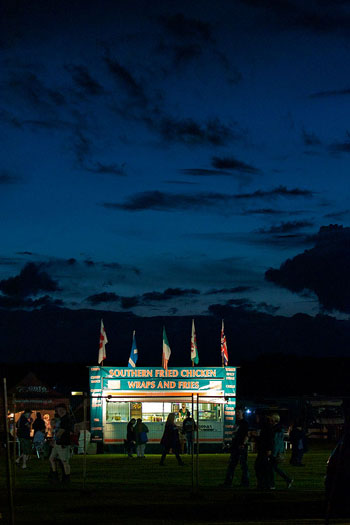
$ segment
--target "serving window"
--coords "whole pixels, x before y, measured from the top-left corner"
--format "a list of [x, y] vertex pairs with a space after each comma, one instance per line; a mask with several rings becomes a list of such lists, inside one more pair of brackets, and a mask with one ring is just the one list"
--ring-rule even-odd
[[130, 418], [130, 411], [129, 402], [106, 402], [106, 422], [128, 422]]
[[[176, 417], [176, 421], [182, 422], [186, 416], [187, 412], [192, 413], [192, 403], [151, 402], [106, 402], [106, 422], [128, 422], [132, 418], [136, 419], [141, 418], [145, 423], [149, 422], [165, 422], [169, 413], [174, 412]], [[199, 409], [199, 421], [222, 421], [222, 409], [220, 404], [206, 403], [200, 403], [198, 407]], [[194, 408], [194, 412], [192, 415], [195, 420], [197, 419], [197, 407], [195, 403]]]

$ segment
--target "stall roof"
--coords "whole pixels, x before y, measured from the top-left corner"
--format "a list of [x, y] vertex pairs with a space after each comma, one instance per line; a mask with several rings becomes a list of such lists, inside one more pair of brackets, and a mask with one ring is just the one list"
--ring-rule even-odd
[[62, 403], [69, 404], [69, 399], [62, 394], [53, 389], [36, 377], [35, 373], [29, 372], [19, 383], [9, 390], [8, 395], [8, 401], [9, 405], [16, 404], [16, 410], [22, 410], [28, 408], [40, 410], [49, 409], [53, 409], [57, 404]]

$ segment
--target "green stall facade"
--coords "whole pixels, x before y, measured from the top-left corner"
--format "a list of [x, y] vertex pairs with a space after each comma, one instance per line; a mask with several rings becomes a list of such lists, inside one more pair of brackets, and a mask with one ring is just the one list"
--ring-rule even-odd
[[123, 452], [127, 424], [131, 418], [141, 418], [149, 429], [147, 451], [157, 453], [160, 449], [160, 442], [168, 414], [172, 412], [176, 413], [176, 422], [180, 430], [187, 411], [191, 413], [198, 427], [199, 450], [204, 452], [221, 450], [223, 443], [231, 438], [235, 417], [236, 393], [236, 367], [219, 367], [160, 368], [127, 368], [94, 366], [89, 368], [91, 433], [92, 442], [100, 443], [104, 451], [113, 452]]

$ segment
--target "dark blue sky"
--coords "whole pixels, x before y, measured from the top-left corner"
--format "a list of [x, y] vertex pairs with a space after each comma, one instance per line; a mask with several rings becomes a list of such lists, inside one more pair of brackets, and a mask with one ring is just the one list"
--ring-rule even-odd
[[[350, 304], [327, 297], [319, 285], [333, 287], [332, 280], [349, 239], [350, 73], [350, 1], [318, 0], [180, 1], [57, 0], [6, 1], [3, 8], [0, 38], [1, 74], [0, 90], [1, 198], [0, 306], [33, 308], [53, 303], [73, 308], [97, 308], [153, 315], [205, 313], [211, 304], [220, 304], [288, 315], [300, 312], [316, 314], [325, 309], [340, 318], [350, 311]], [[295, 278], [305, 261], [296, 260], [293, 276], [281, 274], [267, 280], [264, 272], [306, 251], [311, 249], [312, 268], [320, 267], [318, 282], [312, 282], [312, 270], [295, 285]], [[341, 232], [330, 230], [319, 246], [319, 228], [336, 223], [345, 227]], [[349, 286], [348, 272], [340, 266], [338, 275], [347, 280], [344, 290]], [[326, 251], [327, 264], [318, 264]]]

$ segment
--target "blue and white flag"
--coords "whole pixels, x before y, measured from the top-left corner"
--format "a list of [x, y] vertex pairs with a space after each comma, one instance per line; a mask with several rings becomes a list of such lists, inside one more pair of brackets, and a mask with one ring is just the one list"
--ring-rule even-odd
[[136, 363], [138, 358], [138, 352], [136, 343], [135, 330], [133, 333], [133, 338], [131, 352], [128, 363], [128, 367], [131, 368], [132, 368], [136, 367]]

